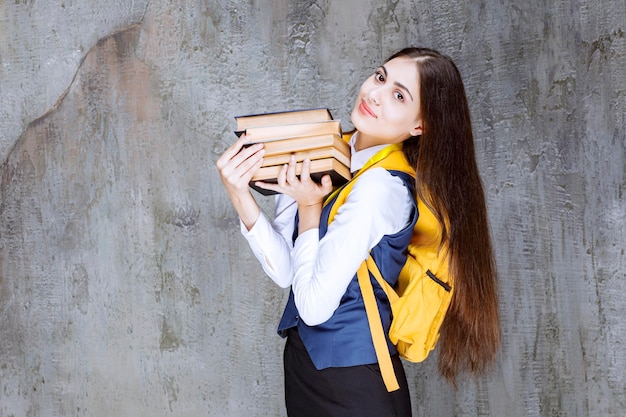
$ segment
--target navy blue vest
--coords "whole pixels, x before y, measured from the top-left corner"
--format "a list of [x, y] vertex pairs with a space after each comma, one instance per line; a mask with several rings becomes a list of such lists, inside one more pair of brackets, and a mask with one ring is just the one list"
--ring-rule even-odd
[[[307, 326], [299, 317], [292, 290], [278, 328], [279, 334], [285, 338], [288, 328], [297, 327], [300, 336], [316, 368], [343, 367], [375, 363], [377, 359], [372, 340], [363, 300], [357, 278], [356, 272], [338, 306], [329, 320], [317, 326]], [[410, 224], [394, 235], [387, 235], [370, 251], [382, 275], [391, 286], [395, 285], [400, 271], [406, 262], [407, 250], [418, 215], [416, 204], [412, 212]], [[389, 302], [383, 290], [370, 274], [385, 334], [388, 334], [392, 315]], [[327, 230], [329, 213], [337, 197], [325, 205], [322, 211], [319, 230], [319, 239], [323, 237]], [[413, 196], [415, 194], [414, 179], [408, 174], [398, 171], [388, 170], [391, 174], [400, 178]], [[391, 355], [397, 353], [394, 345], [387, 339]]]

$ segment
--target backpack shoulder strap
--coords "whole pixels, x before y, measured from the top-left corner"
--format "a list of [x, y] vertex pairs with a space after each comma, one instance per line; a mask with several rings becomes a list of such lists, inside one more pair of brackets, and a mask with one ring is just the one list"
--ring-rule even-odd
[[397, 299], [398, 297], [394, 290], [382, 277], [378, 268], [370, 254], [367, 260], [362, 263], [357, 272], [358, 281], [362, 294], [376, 355], [383, 380], [388, 392], [395, 391], [399, 389], [398, 381], [392, 363], [378, 307], [369, 273], [370, 271], [377, 281], [383, 288], [389, 297], [391, 295], [390, 303], [393, 298]]
[[[364, 302], [374, 346], [382, 377], [388, 392], [398, 390], [399, 386], [392, 363], [378, 307], [369, 273], [373, 275], [386, 294], [391, 303], [397, 300], [398, 296], [394, 290], [383, 278], [373, 258], [370, 254], [368, 259], [361, 264], [357, 272], [357, 276]], [[384, 148], [371, 158], [357, 173], [352, 180], [329, 196], [327, 203], [337, 196], [329, 215], [328, 222], [330, 224], [339, 208], [343, 204], [359, 176], [368, 169], [378, 167], [405, 172], [415, 177], [415, 172], [408, 163], [403, 153], [401, 144], [396, 144]]]
[[344, 203], [352, 188], [360, 176], [370, 168], [380, 167], [391, 170], [401, 171], [415, 177], [415, 172], [406, 159], [402, 150], [402, 143], [387, 146], [374, 155], [353, 177], [348, 183], [337, 189], [326, 198], [325, 204], [330, 203], [336, 196], [337, 198], [331, 209], [328, 220], [328, 224], [331, 223], [340, 206]]

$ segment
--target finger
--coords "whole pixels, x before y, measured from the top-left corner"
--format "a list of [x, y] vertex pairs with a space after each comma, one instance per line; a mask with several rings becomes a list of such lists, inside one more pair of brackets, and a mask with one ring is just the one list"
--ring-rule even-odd
[[288, 164], [286, 176], [287, 181], [291, 184], [297, 181], [296, 167], [297, 167], [295, 156], [292, 154], [290, 158], [290, 160]]
[[279, 172], [278, 176], [277, 177], [277, 183], [281, 188], [286, 186], [287, 184], [287, 180], [288, 164], [284, 164]]
[[321, 180], [321, 187], [322, 191], [325, 195], [328, 194], [332, 191], [333, 187], [332, 180], [330, 176], [331, 175], [324, 175]]
[[223, 154], [216, 162], [218, 169], [221, 169], [237, 156], [239, 155], [242, 157], [240, 160], [236, 160], [238, 164], [242, 160], [247, 158], [259, 149], [263, 147], [263, 145], [259, 143], [255, 144], [251, 144], [251, 136], [243, 135], [234, 142], [231, 146], [226, 149]]
[[219, 171], [220, 174], [224, 182], [240, 187], [250, 181], [253, 175], [256, 173], [263, 163], [264, 150], [262, 147], [248, 157], [245, 157], [254, 151], [245, 150], [236, 155], [223, 166]]
[[248, 169], [264, 156], [265, 152], [262, 144], [254, 144], [254, 145], [241, 149], [236, 155], [232, 155], [230, 159], [222, 161], [220, 166], [218, 166], [219, 169], [225, 172], [233, 171], [241, 168], [245, 171]]
[[277, 184], [272, 183], [268, 183], [261, 181], [258, 181], [254, 182], [254, 185], [260, 188], [276, 192], [277, 193], [282, 193], [283, 191], [282, 187], [281, 187]]
[[311, 162], [309, 158], [307, 158], [303, 161], [302, 166], [302, 168], [300, 177], [300, 181], [304, 183], [307, 183], [311, 181], [310, 172], [310, 168]]
[[241, 175], [241, 176], [245, 176], [251, 178], [258, 169], [262, 165], [263, 161], [263, 157], [266, 151], [261, 147], [261, 148], [253, 152], [250, 150], [252, 153], [250, 156], [246, 157], [249, 152], [246, 149], [246, 152], [236, 157], [237, 159], [244, 158], [238, 165], [236, 165], [235, 171]]
[[216, 162], [216, 165], [220, 168], [224, 166], [229, 161], [239, 152], [245, 143], [249, 141], [249, 138], [245, 135], [240, 136], [232, 145], [227, 148], [221, 156]]
[[240, 150], [238, 154], [232, 159], [236, 158], [241, 161], [248, 159], [253, 158], [257, 159], [263, 157], [265, 153], [264, 146], [262, 143], [256, 143], [249, 146], [247, 146]]

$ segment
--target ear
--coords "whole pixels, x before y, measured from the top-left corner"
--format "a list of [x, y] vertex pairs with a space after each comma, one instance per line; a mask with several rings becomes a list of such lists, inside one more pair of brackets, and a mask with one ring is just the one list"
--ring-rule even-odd
[[410, 133], [411, 136], [420, 136], [422, 133], [423, 132], [422, 123], [421, 119], [420, 119], [416, 121], [416, 123], [415, 127], [411, 129], [409, 133]]

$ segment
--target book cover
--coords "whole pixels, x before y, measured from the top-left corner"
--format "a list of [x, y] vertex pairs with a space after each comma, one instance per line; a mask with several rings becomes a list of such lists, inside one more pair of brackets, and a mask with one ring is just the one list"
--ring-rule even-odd
[[[341, 124], [339, 120], [329, 120], [329, 121], [306, 123], [254, 127], [246, 129], [245, 133], [251, 136], [251, 142], [264, 142], [277, 140], [290, 139], [300, 137], [314, 136], [332, 134], [342, 136]], [[245, 132], [242, 131], [234, 132], [239, 136]]]
[[[350, 148], [347, 142], [344, 141], [342, 137], [332, 134], [328, 135], [320, 135], [303, 137], [263, 142], [266, 157], [279, 154], [290, 153], [315, 149], [326, 147], [333, 147], [350, 158]], [[243, 146], [250, 146], [258, 142], [252, 142]]]
[[316, 122], [332, 120], [332, 115], [328, 108], [316, 108], [309, 109], [286, 111], [258, 114], [235, 116], [237, 127], [237, 131], [244, 131], [249, 128], [266, 126]]
[[284, 153], [279, 153], [269, 156], [265, 155], [262, 167], [278, 165], [283, 165], [289, 162], [292, 154], [295, 158], [296, 162], [301, 162], [305, 159], [315, 160], [327, 158], [335, 158], [344, 165], [348, 167], [350, 166], [350, 156], [334, 147], [328, 146], [324, 147], [294, 152]]

